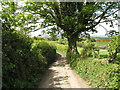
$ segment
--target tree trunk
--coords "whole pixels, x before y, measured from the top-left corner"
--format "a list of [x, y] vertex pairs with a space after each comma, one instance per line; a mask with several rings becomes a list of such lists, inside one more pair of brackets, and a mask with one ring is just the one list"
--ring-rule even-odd
[[68, 38], [68, 49], [67, 53], [70, 53], [68, 52], [72, 53], [73, 52], [75, 54], [79, 54], [78, 50], [77, 49], [77, 44], [76, 43], [78, 36], [74, 35], [69, 37]]

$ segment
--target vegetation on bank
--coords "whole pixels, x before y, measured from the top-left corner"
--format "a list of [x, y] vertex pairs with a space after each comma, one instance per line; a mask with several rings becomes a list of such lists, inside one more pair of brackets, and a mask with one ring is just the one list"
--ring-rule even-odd
[[3, 88], [32, 88], [36, 86], [41, 79], [44, 72], [51, 63], [55, 60], [56, 56], [56, 52], [55, 47], [52, 46], [45, 42], [41, 41], [37, 42], [32, 39], [26, 35], [24, 35], [24, 34], [14, 30], [3, 30], [3, 43], [2, 47], [3, 57], [2, 64], [3, 78], [3, 82], [2, 84]]
[[120, 83], [120, 73], [119, 75], [120, 68], [119, 64], [111, 63], [110, 64], [105, 62], [105, 59], [99, 59], [89, 58], [91, 57], [83, 59], [82, 59], [79, 57], [74, 56], [74, 58], [70, 61], [70, 65], [72, 68], [73, 69], [85, 80], [89, 82], [88, 83], [91, 87], [96, 88], [120, 88], [119, 81]]

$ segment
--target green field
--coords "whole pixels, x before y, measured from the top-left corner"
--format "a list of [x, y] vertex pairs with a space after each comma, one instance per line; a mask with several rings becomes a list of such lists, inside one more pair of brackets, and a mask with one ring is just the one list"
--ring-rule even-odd
[[[56, 46], [57, 52], [62, 54], [66, 56], [67, 46], [67, 45], [58, 44], [57, 41], [47, 41], [49, 44], [54, 45]], [[105, 49], [100, 49], [100, 56], [103, 57], [107, 57], [108, 56], [108, 52], [107, 49], [103, 50]], [[99, 42], [95, 42], [96, 46], [105, 46], [110, 42], [108, 41], [103, 41]], [[77, 47], [79, 54], [81, 52], [82, 48], [81, 47]]]
[[95, 44], [97, 46], [107, 46], [108, 45], [109, 41], [99, 41], [101, 42], [96, 41]]

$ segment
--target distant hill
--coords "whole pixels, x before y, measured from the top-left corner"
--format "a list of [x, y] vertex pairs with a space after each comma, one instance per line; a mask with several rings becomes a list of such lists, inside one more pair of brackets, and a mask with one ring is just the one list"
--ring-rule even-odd
[[90, 36], [96, 39], [97, 40], [108, 40], [109, 38], [109, 37], [102, 35], [98, 35], [94, 36]]

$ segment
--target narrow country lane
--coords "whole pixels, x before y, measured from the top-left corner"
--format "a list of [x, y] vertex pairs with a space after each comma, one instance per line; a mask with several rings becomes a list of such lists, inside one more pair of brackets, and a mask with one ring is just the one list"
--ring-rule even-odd
[[61, 55], [59, 55], [57, 60], [55, 60], [57, 61], [53, 63], [45, 74], [44, 76], [43, 74], [43, 78], [38, 86], [38, 88], [90, 88], [85, 81], [81, 78], [72, 70], [71, 69], [69, 65], [70, 64], [67, 64], [65, 57], [64, 57]]

